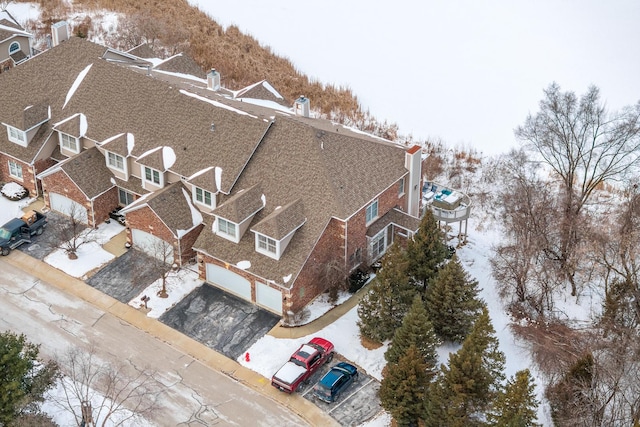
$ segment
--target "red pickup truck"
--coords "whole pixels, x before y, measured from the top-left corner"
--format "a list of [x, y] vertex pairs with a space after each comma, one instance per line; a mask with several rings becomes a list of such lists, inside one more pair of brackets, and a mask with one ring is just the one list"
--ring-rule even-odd
[[294, 392], [300, 384], [307, 380], [322, 364], [330, 362], [333, 358], [334, 352], [334, 345], [326, 339], [315, 337], [308, 344], [303, 344], [279, 370], [273, 375], [271, 384], [282, 391], [289, 393]]

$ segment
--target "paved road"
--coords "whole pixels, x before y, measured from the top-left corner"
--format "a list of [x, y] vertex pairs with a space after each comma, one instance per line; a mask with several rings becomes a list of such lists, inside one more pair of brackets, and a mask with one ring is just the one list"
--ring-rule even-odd
[[130, 359], [135, 366], [144, 366], [159, 373], [158, 379], [167, 387], [162, 399], [162, 408], [154, 413], [150, 421], [160, 426], [203, 426], [216, 425], [289, 426], [307, 425], [304, 421], [276, 402], [202, 363], [167, 343], [78, 297], [67, 293], [26, 273], [0, 258], [0, 330], [9, 330], [25, 334], [30, 341], [41, 344], [41, 355], [47, 357], [62, 354], [70, 347], [87, 348], [93, 344], [101, 357], [121, 360]]

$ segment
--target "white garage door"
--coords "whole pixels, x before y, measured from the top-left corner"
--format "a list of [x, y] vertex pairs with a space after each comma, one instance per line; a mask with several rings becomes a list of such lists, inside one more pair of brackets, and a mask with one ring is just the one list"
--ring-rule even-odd
[[279, 314], [282, 314], [282, 295], [281, 291], [272, 288], [267, 285], [262, 283], [256, 282], [256, 303], [266, 308]]
[[225, 268], [213, 264], [207, 263], [206, 266], [206, 277], [207, 281], [244, 299], [251, 301], [251, 283], [243, 277]]
[[88, 223], [88, 213], [85, 207], [71, 199], [58, 193], [50, 193], [49, 197], [51, 209], [62, 213], [68, 216], [74, 216], [79, 221], [83, 223]]
[[133, 246], [138, 248], [149, 255], [158, 259], [164, 260], [169, 264], [173, 264], [174, 257], [173, 250], [173, 246], [169, 243], [163, 240], [158, 237], [139, 229], [132, 229], [132, 234]]

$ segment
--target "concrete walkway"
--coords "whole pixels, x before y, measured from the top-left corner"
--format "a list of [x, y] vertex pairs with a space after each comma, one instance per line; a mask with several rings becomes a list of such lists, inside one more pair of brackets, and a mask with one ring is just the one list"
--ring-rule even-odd
[[331, 324], [353, 308], [354, 308], [364, 295], [367, 287], [365, 286], [343, 303], [335, 307], [320, 317], [307, 324], [301, 326], [289, 327], [279, 325], [273, 328], [269, 333], [269, 335], [279, 338], [298, 338], [316, 333], [325, 327]]

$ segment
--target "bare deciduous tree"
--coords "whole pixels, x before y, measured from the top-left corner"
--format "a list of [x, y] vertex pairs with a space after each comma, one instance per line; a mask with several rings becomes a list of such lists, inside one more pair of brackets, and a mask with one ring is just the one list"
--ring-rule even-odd
[[516, 136], [525, 143], [527, 147], [539, 155], [544, 163], [551, 168], [561, 184], [558, 231], [557, 239], [548, 242], [545, 252], [553, 260], [559, 263], [567, 281], [571, 284], [572, 296], [577, 294], [575, 275], [576, 269], [575, 251], [582, 238], [581, 217], [584, 207], [596, 189], [607, 181], [621, 179], [638, 165], [640, 157], [640, 103], [633, 107], [627, 107], [618, 113], [610, 114], [601, 102], [599, 89], [593, 85], [580, 99], [572, 92], [562, 92], [558, 84], [553, 83], [544, 91], [545, 97], [540, 103], [540, 111], [534, 115], [529, 115], [524, 124], [516, 129]]
[[58, 248], [64, 250], [70, 259], [74, 260], [78, 258], [77, 253], [80, 247], [86, 244], [97, 241], [97, 236], [94, 229], [86, 226], [86, 212], [84, 211], [75, 204], [72, 204], [64, 213], [69, 219], [69, 227], [62, 227], [57, 230]]
[[64, 395], [56, 401], [59, 406], [72, 413], [78, 426], [88, 424], [94, 426], [119, 426], [142, 417], [144, 418], [159, 407], [159, 397], [162, 392], [161, 384], [154, 377], [154, 372], [135, 366], [129, 359], [128, 364], [123, 363], [111, 365], [106, 364], [97, 357], [93, 347], [87, 351], [76, 348], [70, 348], [58, 362], [68, 373], [60, 382]]
[[160, 275], [162, 282], [161, 290], [158, 292], [157, 296], [164, 298], [168, 297], [166, 286], [168, 277], [169, 277], [173, 270], [171, 265], [174, 265], [174, 249], [173, 245], [161, 239], [157, 239], [145, 247], [144, 248], [145, 252], [151, 256], [153, 260], [153, 271]]

